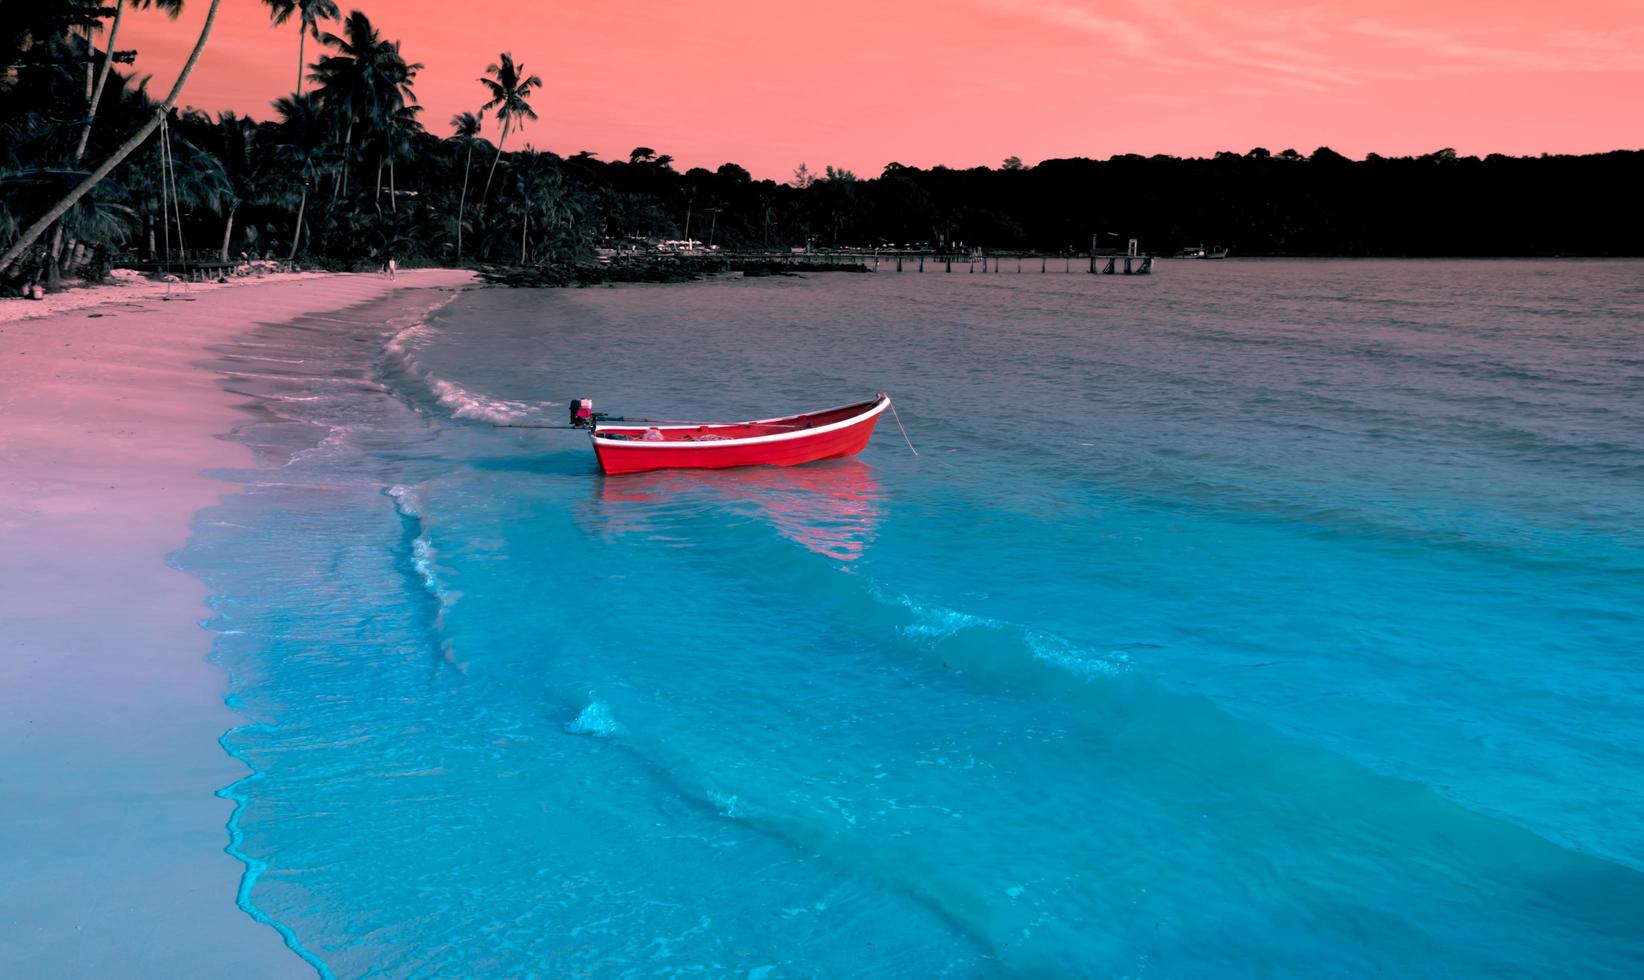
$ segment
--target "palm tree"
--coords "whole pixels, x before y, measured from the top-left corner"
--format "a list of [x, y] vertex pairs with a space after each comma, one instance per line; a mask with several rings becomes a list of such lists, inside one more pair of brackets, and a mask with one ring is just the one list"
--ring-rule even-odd
[[353, 10], [344, 23], [342, 36], [327, 32], [319, 40], [338, 53], [323, 57], [314, 66], [310, 79], [320, 84], [319, 95], [322, 108], [332, 111], [345, 123], [345, 132], [341, 134], [344, 156], [337, 186], [338, 196], [347, 191], [347, 157], [353, 143], [353, 132], [357, 122], [374, 131], [383, 127], [400, 109], [416, 104], [411, 85], [422, 64], [408, 64], [401, 55], [399, 43], [384, 40], [363, 12]]
[[218, 261], [227, 262], [236, 216], [241, 205], [254, 202], [263, 197], [264, 168], [256, 146], [257, 127], [249, 118], [241, 117], [231, 111], [225, 111], [219, 115], [215, 125], [204, 132], [211, 139], [206, 151], [220, 163], [226, 181], [226, 192], [221, 196], [224, 207], [224, 226]]
[[297, 78], [297, 94], [301, 95], [304, 70], [304, 48], [307, 36], [312, 36], [319, 40], [321, 36], [319, 28], [320, 21], [339, 19], [340, 11], [334, 0], [262, 0], [270, 9], [270, 17], [274, 26], [281, 26], [297, 13], [299, 26], [299, 54]]
[[[89, 64], [87, 68], [87, 113], [81, 125], [73, 162], [77, 167], [84, 158], [95, 116], [108, 78], [111, 73], [116, 41], [126, 3], [121, 0], [115, 0], [109, 34], [101, 65], [93, 84]], [[129, 0], [132, 6], [142, 9], [153, 7], [163, 10], [174, 20], [182, 9], [182, 0]], [[50, 251], [54, 261], [61, 252], [63, 229], [60, 224], [53, 233]], [[88, 53], [92, 50], [91, 27], [85, 26], [85, 43]], [[54, 270], [52, 274], [54, 284], [57, 274]]]
[[377, 140], [379, 151], [378, 184], [377, 192], [380, 197], [381, 183], [381, 174], [385, 161], [389, 173], [390, 209], [397, 212], [397, 190], [395, 180], [395, 164], [397, 159], [411, 159], [413, 147], [412, 141], [417, 134], [425, 131], [416, 117], [422, 110], [421, 105], [402, 105], [383, 118]]
[[498, 62], [489, 65], [486, 70], [488, 77], [478, 79], [491, 93], [491, 99], [481, 107], [481, 114], [495, 107], [497, 120], [503, 125], [498, 145], [498, 151], [489, 172], [481, 203], [482, 209], [487, 198], [496, 167], [502, 155], [504, 143], [512, 125], [517, 120], [522, 128], [526, 120], [535, 120], [539, 118], [527, 100], [534, 90], [542, 84], [541, 79], [534, 74], [523, 78], [524, 64], [516, 65], [510, 53], [501, 53]]
[[295, 260], [302, 236], [307, 194], [312, 181], [319, 173], [324, 160], [324, 132], [319, 100], [313, 93], [282, 97], [273, 104], [281, 119], [276, 128], [278, 143], [275, 156], [302, 182], [288, 262]]
[[158, 105], [148, 121], [118, 146], [112, 154], [78, 184], [61, 200], [32, 223], [4, 254], [0, 254], [0, 273], [4, 273], [48, 228], [71, 209], [88, 192], [94, 188], [157, 129], [180, 95], [208, 40], [221, 0], [212, 0], [196, 42], [167, 97]]
[[471, 171], [471, 162], [474, 145], [478, 141], [483, 122], [483, 115], [474, 113], [464, 112], [453, 116], [450, 122], [455, 132], [450, 139], [465, 150], [464, 176], [459, 205], [459, 218], [457, 226], [457, 246], [456, 257], [460, 261], [462, 254], [466, 195]]

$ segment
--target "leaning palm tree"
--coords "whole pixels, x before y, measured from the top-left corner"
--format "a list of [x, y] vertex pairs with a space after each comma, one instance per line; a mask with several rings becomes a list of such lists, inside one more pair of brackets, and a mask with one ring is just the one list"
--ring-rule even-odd
[[[125, 7], [129, 5], [140, 9], [157, 8], [164, 11], [174, 20], [181, 12], [183, 0], [115, 0], [109, 34], [99, 70], [93, 83], [89, 63], [87, 70], [87, 104], [85, 117], [80, 126], [78, 141], [73, 158], [74, 165], [78, 166], [84, 158], [95, 118], [112, 66], [116, 51], [115, 46]], [[59, 254], [62, 243], [63, 229], [60, 224], [53, 234], [50, 250], [54, 260]], [[91, 26], [85, 27], [85, 42], [88, 53], [93, 50], [91, 39]], [[101, 17], [106, 10], [95, 15]]]
[[196, 42], [167, 97], [157, 105], [149, 120], [117, 147], [113, 153], [78, 184], [59, 202], [34, 221], [0, 257], [0, 273], [4, 273], [54, 223], [72, 208], [88, 192], [94, 188], [158, 128], [180, 95], [208, 40], [221, 0], [212, 0]]
[[270, 9], [270, 17], [274, 26], [282, 26], [296, 13], [299, 25], [299, 52], [297, 76], [297, 94], [301, 95], [304, 70], [304, 53], [306, 38], [311, 35], [318, 41], [321, 36], [319, 25], [321, 21], [339, 19], [340, 11], [334, 0], [262, 0]]
[[488, 76], [478, 79], [491, 93], [491, 99], [481, 107], [481, 113], [496, 108], [496, 117], [503, 127], [498, 144], [498, 151], [489, 172], [481, 203], [483, 209], [497, 164], [500, 160], [507, 135], [517, 119], [522, 129], [526, 120], [535, 120], [539, 118], [527, 100], [534, 90], [543, 84], [537, 75], [523, 76], [524, 64], [516, 64], [509, 52], [499, 55], [499, 62], [489, 65], [486, 70]]
[[483, 124], [483, 115], [464, 111], [453, 116], [451, 121], [454, 131], [451, 140], [465, 149], [464, 178], [459, 203], [459, 217], [457, 227], [457, 244], [456, 257], [460, 261], [463, 247], [462, 238], [465, 211], [466, 193], [468, 188], [474, 144], [479, 141], [479, 134]]

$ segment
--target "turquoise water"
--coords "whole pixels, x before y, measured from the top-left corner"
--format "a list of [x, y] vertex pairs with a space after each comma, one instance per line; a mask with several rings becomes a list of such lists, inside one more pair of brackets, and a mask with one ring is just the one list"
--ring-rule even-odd
[[[243, 802], [230, 829], [249, 870], [239, 901], [325, 975], [1411, 977], [1638, 976], [1644, 964], [1644, 272], [1637, 262], [1231, 262], [1166, 264], [1149, 280], [1040, 274], [839, 276], [588, 290], [431, 293], [258, 330], [218, 356], [256, 408], [239, 432], [264, 465], [226, 475], [243, 489], [203, 515], [181, 562], [213, 587], [218, 659], [245, 724], [223, 740], [254, 774], [224, 793]], [[579, 434], [497, 427], [499, 421], [560, 421], [572, 395], [606, 411], [738, 419], [850, 402], [890, 390], [919, 456], [887, 420], [861, 458], [797, 469], [601, 478]]]

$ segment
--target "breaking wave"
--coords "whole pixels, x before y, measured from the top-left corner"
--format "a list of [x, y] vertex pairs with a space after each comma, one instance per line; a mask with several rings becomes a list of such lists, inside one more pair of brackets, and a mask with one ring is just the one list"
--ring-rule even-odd
[[427, 380], [438, 402], [449, 410], [453, 417], [502, 423], [512, 422], [526, 417], [539, 408], [552, 407], [551, 403], [532, 403], [494, 399], [473, 393], [450, 381], [429, 376]]
[[532, 416], [544, 409], [558, 407], [558, 403], [499, 399], [473, 392], [448, 379], [440, 377], [417, 357], [439, 333], [426, 319], [418, 319], [393, 335], [384, 346], [386, 373], [391, 377], [400, 377], [411, 383], [413, 402], [424, 401], [436, 404], [453, 418], [502, 424], [512, 423]]
[[970, 641], [980, 642], [990, 656], [981, 657], [982, 650], [975, 651], [981, 660], [995, 660], [998, 667], [1007, 669], [1013, 654], [1025, 654], [1031, 660], [1087, 680], [1124, 674], [1132, 668], [1131, 658], [1125, 650], [1112, 650], [1104, 654], [1055, 634], [1010, 622], [976, 615], [948, 608], [922, 604], [905, 595], [890, 599], [877, 595], [880, 600], [904, 608], [912, 614], [912, 620], [897, 627], [897, 632], [906, 639], [941, 649], [945, 653], [958, 653], [957, 647], [970, 647]]
[[415, 488], [402, 485], [393, 485], [386, 490], [387, 495], [392, 498], [398, 511], [402, 517], [417, 519], [421, 518], [421, 500]]

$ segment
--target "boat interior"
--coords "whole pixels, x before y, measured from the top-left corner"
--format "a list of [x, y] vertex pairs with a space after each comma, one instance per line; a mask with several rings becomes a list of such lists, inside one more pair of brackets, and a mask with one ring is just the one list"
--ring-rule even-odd
[[860, 403], [808, 413], [771, 419], [732, 423], [686, 423], [674, 422], [650, 424], [616, 423], [601, 423], [594, 430], [593, 437], [614, 441], [713, 442], [781, 434], [833, 424], [867, 412], [878, 404], [879, 398], [874, 398]]

